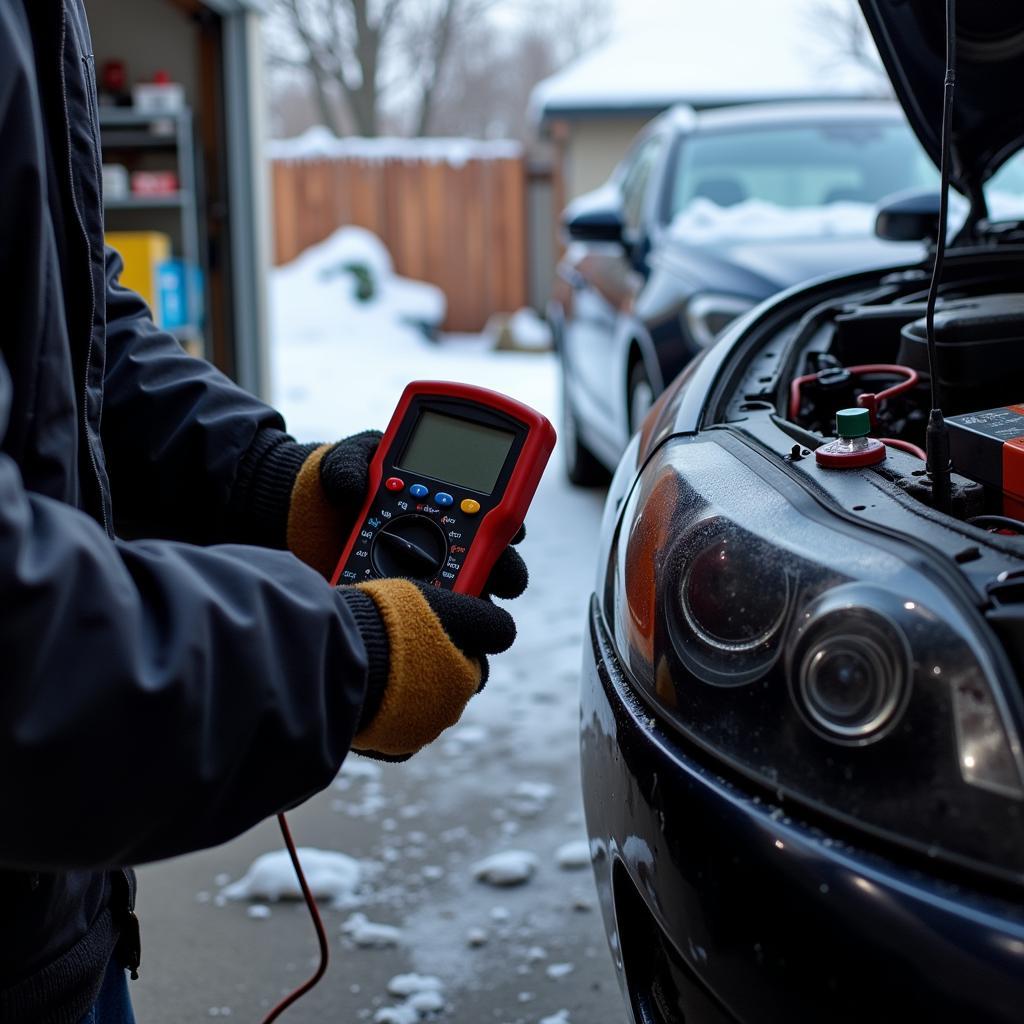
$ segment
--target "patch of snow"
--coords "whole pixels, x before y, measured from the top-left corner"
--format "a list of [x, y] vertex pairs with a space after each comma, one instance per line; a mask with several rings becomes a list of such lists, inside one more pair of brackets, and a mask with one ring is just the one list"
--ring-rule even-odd
[[[374, 869], [372, 862], [359, 861], [343, 853], [301, 847], [297, 852], [308, 883], [316, 899], [329, 901], [336, 907], [352, 906], [359, 901], [360, 892]], [[298, 900], [303, 897], [287, 850], [279, 850], [260, 855], [252, 864], [241, 879], [226, 886], [218, 898], [236, 901], [247, 900], [264, 900], [275, 902], [284, 899]]]
[[478, 948], [487, 944], [488, 940], [488, 934], [486, 930], [478, 927], [474, 927], [469, 929], [466, 936], [467, 945], [472, 948]]
[[588, 840], [576, 840], [564, 844], [557, 849], [555, 857], [558, 867], [564, 870], [572, 870], [586, 868], [590, 863], [590, 846]]
[[373, 1017], [374, 1024], [416, 1024], [420, 1019], [420, 1015], [416, 1009], [409, 1005], [405, 1004], [397, 1006], [383, 1007], [376, 1011]]
[[749, 199], [723, 208], [705, 197], [696, 197], [674, 219], [670, 228], [672, 237], [693, 245], [738, 241], [798, 239], [833, 237], [872, 237], [877, 210], [873, 204], [848, 201], [835, 202], [819, 207], [784, 207], [759, 199]]
[[533, 875], [538, 865], [536, 856], [528, 851], [516, 850], [508, 850], [490, 856], [476, 863], [473, 867], [473, 875], [477, 880], [493, 886], [504, 887], [519, 885], [528, 882]]
[[500, 906], [496, 906], [491, 909], [490, 914], [491, 919], [496, 923], [504, 923], [508, 921], [511, 915], [507, 908]]
[[537, 1024], [571, 1024], [570, 1019], [569, 1010], [563, 1009], [552, 1015], [547, 1016], [541, 1019]]
[[532, 946], [526, 952], [526, 960], [530, 963], [537, 963], [547, 959], [547, 952], [542, 946]]
[[404, 999], [404, 1003], [394, 1006], [384, 1007], [377, 1011], [373, 1019], [376, 1024], [415, 1024], [422, 1019], [437, 1014], [445, 1008], [442, 980], [434, 976], [411, 973], [395, 976], [390, 980], [387, 987], [390, 995]]
[[381, 766], [376, 762], [357, 757], [349, 757], [343, 762], [338, 776], [352, 779], [371, 780], [379, 780], [382, 772]]
[[412, 973], [407, 973], [394, 976], [389, 981], [387, 987], [388, 992], [393, 996], [408, 997], [424, 992], [442, 992], [444, 987], [441, 979], [435, 976]]
[[353, 913], [342, 926], [341, 931], [348, 936], [361, 948], [372, 948], [379, 949], [395, 947], [402, 942], [402, 931], [398, 927], [369, 921], [364, 913]]
[[546, 351], [552, 347], [552, 335], [550, 327], [532, 308], [525, 307], [520, 309], [511, 316], [508, 322], [508, 328], [517, 347], [524, 349]]
[[566, 977], [574, 971], [574, 964], [570, 963], [555, 963], [548, 966], [545, 972], [549, 978], [556, 980]]
[[524, 781], [517, 784], [512, 791], [511, 802], [514, 811], [523, 817], [534, 817], [542, 812], [554, 795], [555, 787], [547, 782]]
[[264, 904], [254, 903], [249, 906], [246, 911], [248, 917], [258, 920], [269, 918], [271, 914], [270, 908]]
[[340, 159], [350, 159], [368, 162], [380, 162], [389, 160], [443, 162], [459, 168], [472, 160], [518, 159], [522, 154], [522, 144], [512, 140], [480, 140], [464, 138], [402, 138], [388, 137], [368, 138], [347, 136], [340, 139], [324, 126], [314, 126], [296, 137], [268, 142], [266, 153], [270, 159], [290, 161]]

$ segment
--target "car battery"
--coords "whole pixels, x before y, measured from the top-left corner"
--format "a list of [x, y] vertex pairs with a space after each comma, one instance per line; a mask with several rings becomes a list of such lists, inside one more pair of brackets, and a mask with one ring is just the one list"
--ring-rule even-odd
[[1002, 492], [1004, 514], [1024, 520], [1024, 403], [978, 412], [965, 413], [945, 418], [949, 431], [951, 459], [957, 473]]

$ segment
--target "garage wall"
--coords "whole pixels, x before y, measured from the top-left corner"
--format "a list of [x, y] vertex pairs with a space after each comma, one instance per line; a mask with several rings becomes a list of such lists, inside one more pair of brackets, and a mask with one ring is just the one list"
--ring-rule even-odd
[[565, 174], [566, 200], [570, 200], [603, 184], [626, 152], [635, 136], [647, 122], [647, 118], [640, 116], [610, 119], [598, 118], [572, 122], [571, 131], [566, 150]]
[[101, 74], [104, 63], [111, 58], [125, 61], [129, 82], [151, 80], [157, 70], [167, 70], [174, 81], [184, 84], [189, 105], [196, 108], [199, 98], [199, 71], [195, 29], [186, 13], [166, 0], [84, 0], [92, 32], [97, 72]]

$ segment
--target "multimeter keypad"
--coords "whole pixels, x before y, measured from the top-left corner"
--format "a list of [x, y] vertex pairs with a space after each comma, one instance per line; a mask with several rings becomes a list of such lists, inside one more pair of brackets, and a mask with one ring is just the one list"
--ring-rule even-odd
[[454, 584], [480, 522], [493, 503], [485, 496], [471, 498], [444, 490], [421, 481], [409, 483], [397, 476], [386, 477], [339, 578], [338, 582], [350, 584], [381, 577], [403, 576], [451, 588]]

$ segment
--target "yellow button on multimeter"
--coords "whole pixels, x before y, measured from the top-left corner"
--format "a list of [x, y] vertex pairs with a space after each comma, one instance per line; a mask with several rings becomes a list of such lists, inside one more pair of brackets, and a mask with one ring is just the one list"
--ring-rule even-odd
[[462, 512], [468, 515], [474, 515], [480, 511], [481, 506], [479, 502], [473, 499], [466, 498], [460, 504], [460, 508]]

